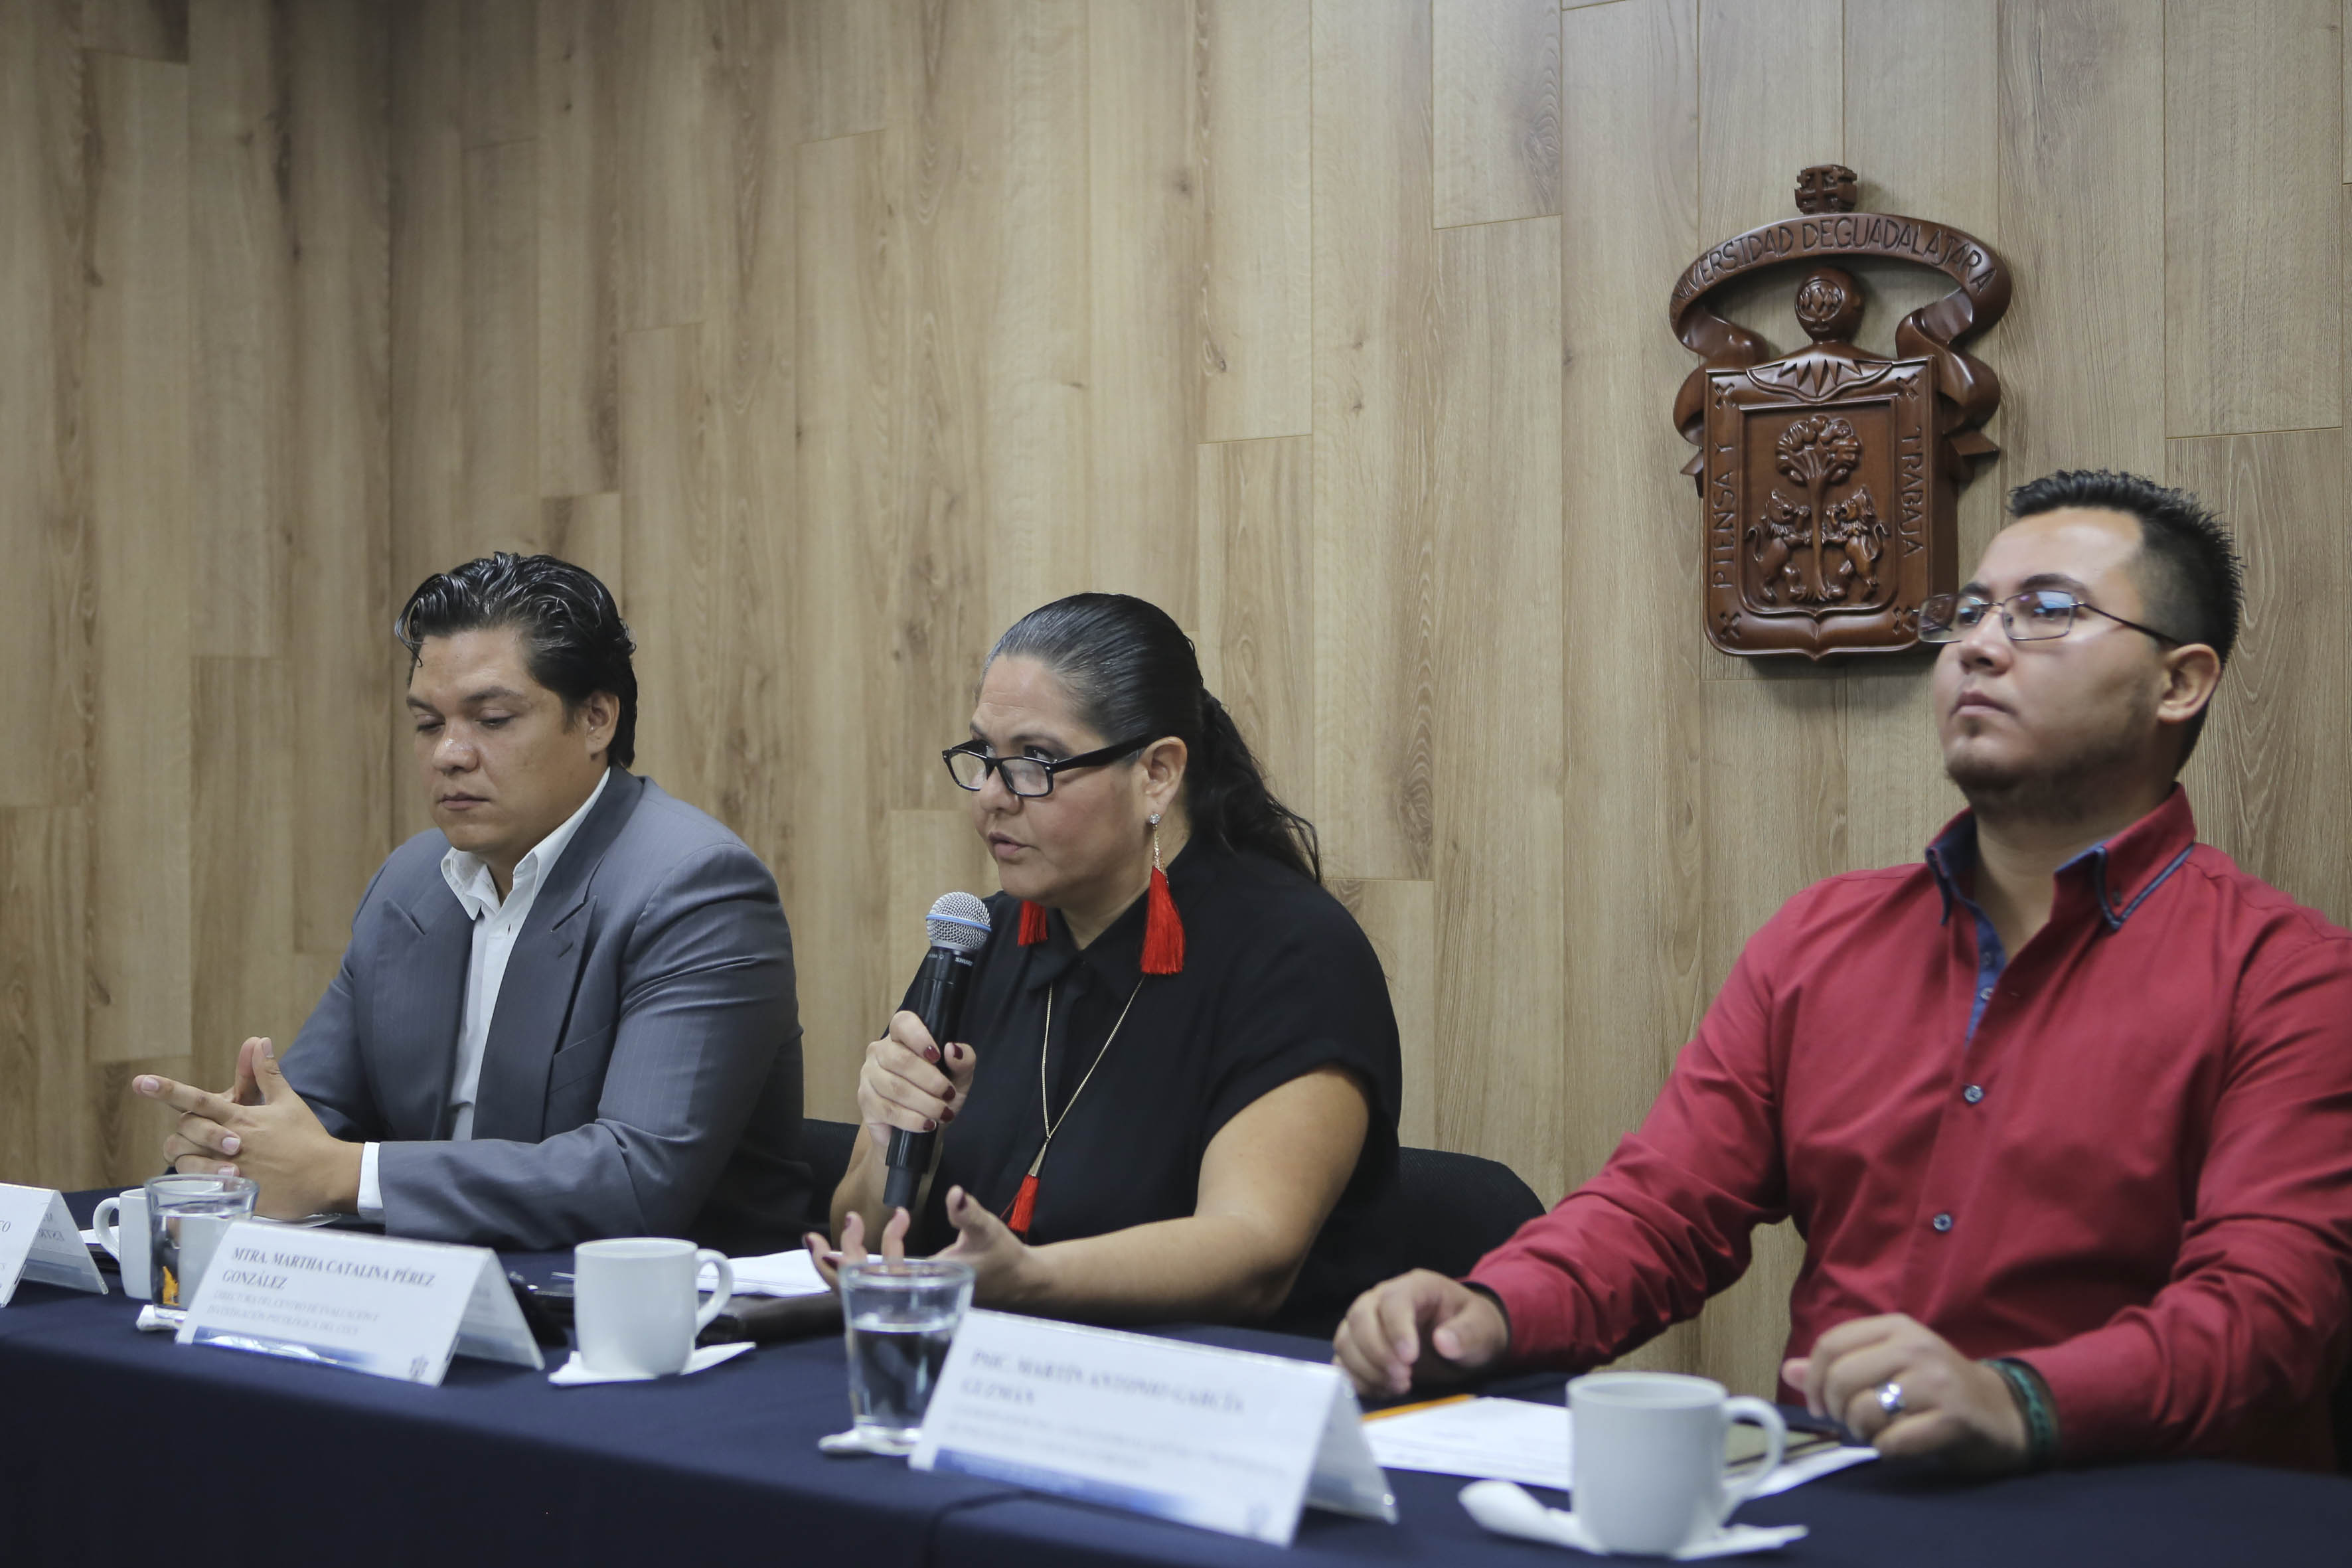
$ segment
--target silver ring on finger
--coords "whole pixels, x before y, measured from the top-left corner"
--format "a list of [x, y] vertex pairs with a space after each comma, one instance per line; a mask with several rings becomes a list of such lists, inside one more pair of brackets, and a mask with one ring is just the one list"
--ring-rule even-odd
[[1906, 1410], [1906, 1394], [1900, 1383], [1891, 1380], [1879, 1385], [1875, 1391], [1874, 1397], [1883, 1413], [1891, 1419], [1901, 1416]]

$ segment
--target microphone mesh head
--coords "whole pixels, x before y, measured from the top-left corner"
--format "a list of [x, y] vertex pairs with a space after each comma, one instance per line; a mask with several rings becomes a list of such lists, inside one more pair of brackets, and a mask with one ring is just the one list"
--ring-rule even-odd
[[982, 900], [969, 892], [953, 891], [941, 895], [931, 907], [926, 921], [929, 942], [934, 946], [944, 946], [964, 951], [975, 951], [985, 944], [991, 929], [990, 915]]

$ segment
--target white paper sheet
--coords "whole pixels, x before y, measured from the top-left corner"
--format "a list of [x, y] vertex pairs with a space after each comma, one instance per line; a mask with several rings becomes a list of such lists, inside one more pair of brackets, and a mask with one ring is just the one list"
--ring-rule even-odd
[[[734, 1294], [740, 1295], [783, 1297], [825, 1294], [829, 1289], [804, 1247], [768, 1255], [730, 1258], [734, 1277]], [[705, 1264], [698, 1283], [705, 1289], [716, 1287], [716, 1268]]]
[[[1365, 1433], [1381, 1468], [1506, 1480], [1561, 1489], [1568, 1488], [1572, 1441], [1569, 1414], [1564, 1405], [1497, 1398], [1477, 1398], [1368, 1421]], [[1767, 1497], [1876, 1457], [1874, 1449], [1851, 1447], [1823, 1449], [1782, 1465], [1753, 1495]]]

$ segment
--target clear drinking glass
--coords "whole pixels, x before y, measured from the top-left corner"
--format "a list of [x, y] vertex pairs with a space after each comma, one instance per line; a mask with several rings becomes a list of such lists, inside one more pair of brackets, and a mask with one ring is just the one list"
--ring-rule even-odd
[[919, 1436], [921, 1420], [973, 1289], [973, 1271], [968, 1264], [951, 1259], [874, 1260], [844, 1265], [841, 1273], [850, 1400], [855, 1427], [872, 1451], [910, 1453]]
[[192, 1174], [162, 1175], [146, 1182], [151, 1243], [151, 1273], [153, 1300], [157, 1306], [184, 1309], [191, 1301], [222, 1234], [235, 1221], [252, 1217], [258, 1187], [251, 1177]]

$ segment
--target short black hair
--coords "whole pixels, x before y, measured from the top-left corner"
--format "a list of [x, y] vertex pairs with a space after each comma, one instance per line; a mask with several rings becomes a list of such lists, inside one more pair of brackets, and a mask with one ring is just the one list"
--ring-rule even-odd
[[634, 640], [609, 590], [591, 572], [555, 557], [499, 552], [428, 577], [413, 592], [394, 622], [394, 636], [410, 652], [414, 670], [425, 638], [510, 626], [520, 632], [530, 678], [562, 698], [569, 723], [590, 696], [604, 691], [617, 700], [620, 711], [607, 753], [608, 763], [625, 768], [633, 763], [637, 688], [633, 666]]
[[[2009, 510], [2017, 521], [2071, 507], [2108, 510], [2134, 517], [2141, 528], [2141, 557], [2137, 572], [2145, 600], [2144, 612], [2152, 626], [2184, 643], [2211, 646], [2224, 668], [2231, 655], [2242, 618], [2243, 567], [2229, 532], [2214, 512], [2195, 495], [2126, 471], [2060, 470], [2015, 488], [2009, 496]], [[2183, 763], [2193, 750], [2206, 716], [2202, 711], [2189, 725], [2181, 753]]]

